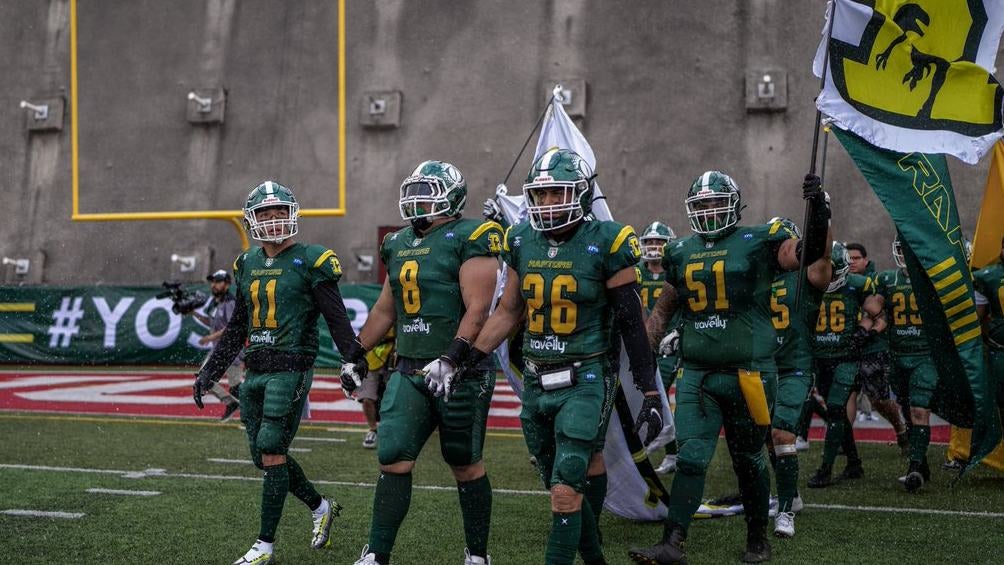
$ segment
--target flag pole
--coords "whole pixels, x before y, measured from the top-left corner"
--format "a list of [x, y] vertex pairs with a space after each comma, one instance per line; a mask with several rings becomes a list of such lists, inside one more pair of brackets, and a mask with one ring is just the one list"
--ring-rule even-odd
[[551, 103], [556, 97], [560, 99], [561, 84], [555, 86], [549, 99], [539, 117], [516, 156], [505, 177], [501, 184], [506, 186], [518, 162], [533, 136], [540, 127], [548, 113], [551, 107]]
[[[831, 0], [832, 11], [830, 15], [827, 29], [825, 49], [819, 89], [821, 94], [825, 87], [828, 68], [830, 43], [837, 9], [837, 0]], [[822, 120], [822, 113], [817, 104], [809, 172], [813, 176], [816, 172], [818, 143]], [[796, 282], [795, 305], [800, 303], [803, 280], [806, 276], [806, 267], [803, 254], [799, 254], [799, 275]], [[809, 232], [809, 218], [810, 204], [806, 202], [803, 215], [803, 234]], [[825, 166], [826, 141], [824, 137], [823, 162]]]

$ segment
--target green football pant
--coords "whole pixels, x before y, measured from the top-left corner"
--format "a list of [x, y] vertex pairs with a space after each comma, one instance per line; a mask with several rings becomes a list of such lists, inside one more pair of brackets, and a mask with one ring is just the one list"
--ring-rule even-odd
[[849, 462], [859, 459], [853, 437], [851, 423], [847, 420], [846, 407], [851, 392], [854, 388], [859, 367], [857, 362], [834, 359], [816, 359], [817, 390], [826, 398], [828, 420], [823, 454], [822, 469], [827, 472], [831, 471], [839, 450], [843, 444]]
[[893, 368], [894, 380], [901, 388], [905, 387], [907, 395], [901, 398], [900, 402], [905, 404], [904, 400], [909, 398], [909, 406], [921, 408], [930, 409], [932, 397], [936, 388], [938, 379], [937, 369], [930, 355], [894, 355], [893, 360]]
[[436, 399], [427, 389], [422, 376], [406, 375], [396, 371], [390, 377], [380, 408], [380, 438], [378, 444], [378, 460], [381, 465], [388, 465], [402, 461], [415, 461], [431, 434], [438, 429], [442, 458], [450, 466], [465, 466], [481, 461], [489, 408], [495, 385], [494, 371], [472, 371], [467, 372], [455, 386], [448, 403], [441, 397]]
[[529, 451], [536, 459], [539, 474], [545, 487], [549, 489], [556, 484], [566, 484], [580, 493], [584, 491], [586, 474], [591, 454], [598, 450], [603, 439], [601, 435], [606, 428], [614, 399], [613, 381], [607, 359], [603, 356], [583, 361], [576, 369], [576, 381], [573, 386], [545, 392], [541, 387], [536, 373], [528, 366], [524, 376], [524, 388], [520, 418], [525, 440]]
[[253, 462], [258, 468], [262, 468], [262, 454], [285, 455], [297, 430], [301, 416], [312, 382], [313, 369], [303, 372], [259, 373], [248, 371], [240, 390], [240, 406], [241, 420], [245, 427]]
[[[677, 381], [676, 407], [675, 418], [680, 449], [677, 459], [677, 469], [671, 489], [667, 520], [687, 529], [700, 504], [704, 491], [706, 473], [715, 451], [720, 430], [724, 426], [726, 438], [745, 511], [744, 517], [750, 530], [767, 526], [769, 507], [770, 481], [764, 449], [769, 428], [768, 422], [759, 425], [755, 422], [742, 390], [736, 373], [710, 372], [685, 368]], [[761, 373], [760, 380], [768, 411], [774, 400], [777, 384], [776, 373]]]
[[789, 432], [798, 436], [801, 417], [808, 393], [812, 386], [813, 380], [812, 373], [808, 371], [797, 370], [779, 374], [777, 381], [777, 393], [773, 408], [771, 427]]
[[657, 356], [657, 363], [660, 376], [664, 390], [668, 392], [673, 385], [677, 375], [677, 357], [675, 356], [666, 357], [662, 356]]

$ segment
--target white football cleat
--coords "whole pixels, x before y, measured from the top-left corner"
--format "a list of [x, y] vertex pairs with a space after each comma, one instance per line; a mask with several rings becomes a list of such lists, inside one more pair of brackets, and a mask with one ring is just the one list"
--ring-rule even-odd
[[491, 565], [491, 559], [490, 555], [483, 558], [478, 556], [472, 556], [468, 548], [464, 549], [465, 556], [464, 565]]
[[359, 559], [352, 565], [379, 565], [379, 563], [376, 559], [375, 553], [369, 552], [369, 546], [365, 545], [362, 550]]
[[808, 439], [799, 436], [796, 437], [795, 446], [797, 451], [807, 451], [810, 447], [810, 443]]
[[677, 456], [676, 454], [667, 454], [659, 465], [654, 471], [658, 474], [663, 475], [676, 472], [677, 466], [676, 462]]
[[272, 563], [273, 548], [273, 544], [257, 540], [250, 550], [231, 565], [267, 565]]
[[775, 518], [775, 523], [774, 536], [781, 538], [789, 538], [793, 537], [795, 532], [794, 525], [794, 518], [795, 516], [793, 512], [779, 512]]
[[330, 532], [334, 518], [338, 517], [342, 508], [339, 504], [326, 498], [322, 498], [322, 502], [317, 511], [312, 512], [313, 524], [311, 549], [320, 549], [329, 546], [331, 542], [330, 536]]
[[376, 448], [377, 442], [377, 431], [373, 430], [368, 430], [365, 435], [362, 444], [363, 448], [372, 449]]

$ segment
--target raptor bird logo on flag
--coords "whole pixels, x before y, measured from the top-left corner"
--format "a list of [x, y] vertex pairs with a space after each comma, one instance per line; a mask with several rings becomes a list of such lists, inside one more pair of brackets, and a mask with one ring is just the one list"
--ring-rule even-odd
[[[952, 154], [969, 163], [975, 163], [1001, 134], [1004, 91], [987, 69], [992, 69], [1004, 17], [991, 2], [989, 11], [983, 0], [836, 0], [836, 11], [831, 10], [832, 32], [829, 48], [827, 84], [819, 101], [820, 109], [875, 145], [894, 150]], [[825, 40], [814, 64], [817, 75], [821, 74]], [[916, 147], [918, 134], [923, 147]]]

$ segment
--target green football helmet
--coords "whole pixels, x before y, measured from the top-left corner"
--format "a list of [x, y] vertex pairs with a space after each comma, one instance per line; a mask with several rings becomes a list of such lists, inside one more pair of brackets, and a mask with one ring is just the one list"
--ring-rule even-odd
[[739, 221], [741, 209], [741, 197], [739, 188], [732, 178], [719, 171], [707, 171], [697, 178], [690, 187], [685, 202], [692, 230], [707, 239], [715, 239], [728, 234]]
[[[265, 242], [280, 243], [298, 234], [297, 223], [299, 207], [294, 195], [290, 189], [274, 181], [268, 180], [257, 185], [249, 193], [243, 208], [244, 218], [243, 222], [246, 230], [254, 240]], [[287, 217], [275, 217], [261, 220], [257, 219], [259, 212], [273, 208], [285, 209]]]
[[897, 237], [892, 244], [892, 252], [895, 264], [899, 268], [904, 269], [906, 268], [905, 259], [900, 239]]
[[802, 236], [800, 229], [796, 223], [789, 218], [781, 217], [774, 217], [767, 221], [768, 225], [772, 225], [776, 223], [781, 223], [783, 227], [797, 238], [801, 240]]
[[467, 199], [467, 184], [459, 169], [448, 162], [429, 160], [420, 164], [400, 185], [399, 209], [403, 220], [412, 221], [424, 218], [460, 216]]
[[664, 255], [664, 250], [667, 243], [676, 239], [676, 235], [671, 228], [657, 221], [655, 221], [645, 228], [639, 239], [642, 249], [642, 259], [646, 261], [652, 261], [661, 260]]
[[838, 241], [833, 241], [831, 252], [832, 276], [830, 284], [828, 285], [827, 292], [833, 292], [843, 287], [846, 283], [846, 279], [850, 269], [850, 258], [847, 250], [844, 244]]
[[[566, 149], [551, 148], [537, 159], [532, 166], [523, 185], [523, 191], [527, 206], [528, 217], [532, 228], [539, 231], [550, 231], [574, 224], [587, 216], [591, 210], [595, 175], [589, 165], [576, 152]], [[550, 203], [548, 196], [555, 194], [558, 190], [562, 191], [563, 196], [560, 202]]]

